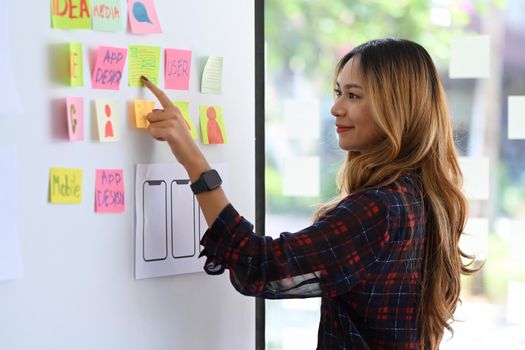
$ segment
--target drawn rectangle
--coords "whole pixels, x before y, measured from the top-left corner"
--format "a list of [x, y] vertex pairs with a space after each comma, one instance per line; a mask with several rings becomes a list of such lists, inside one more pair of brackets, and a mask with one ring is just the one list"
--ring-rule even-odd
[[196, 227], [195, 223], [194, 204], [195, 198], [191, 190], [189, 178], [171, 181], [171, 224], [172, 246], [172, 252], [173, 258], [194, 257], [196, 248], [195, 239]]
[[143, 183], [143, 260], [148, 261], [165, 260], [168, 255], [168, 248], [167, 197], [167, 188], [165, 180], [148, 180]]

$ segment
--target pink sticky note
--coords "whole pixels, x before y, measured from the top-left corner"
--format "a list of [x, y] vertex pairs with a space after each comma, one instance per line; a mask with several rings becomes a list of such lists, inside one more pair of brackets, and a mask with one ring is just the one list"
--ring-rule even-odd
[[77, 97], [66, 97], [67, 117], [67, 121], [69, 140], [72, 141], [83, 141], [84, 135], [84, 125], [83, 123], [84, 115], [83, 98]]
[[160, 33], [162, 32], [159, 20], [158, 19], [155, 7], [153, 0], [128, 0], [128, 15], [131, 31], [132, 33], [137, 34], [145, 34]]
[[123, 174], [123, 169], [97, 169], [96, 172], [95, 197], [95, 210], [97, 213], [108, 212], [124, 212], [125, 208], [124, 183]]
[[192, 51], [175, 49], [165, 49], [165, 89], [187, 90], [189, 89], [189, 85], [191, 62]]
[[107, 47], [101, 46], [98, 51], [97, 60], [93, 71], [92, 80], [92, 87], [95, 89], [101, 89], [118, 90], [122, 76], [123, 71], [127, 54], [127, 49], [123, 48]]

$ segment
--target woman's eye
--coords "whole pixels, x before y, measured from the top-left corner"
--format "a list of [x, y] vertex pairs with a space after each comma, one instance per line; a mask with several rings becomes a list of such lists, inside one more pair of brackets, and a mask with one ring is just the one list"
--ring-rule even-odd
[[341, 95], [341, 91], [337, 89], [334, 89], [334, 92], [335, 96], [340, 97]]
[[352, 99], [358, 99], [359, 97], [359, 96], [352, 93], [349, 93], [349, 98]]

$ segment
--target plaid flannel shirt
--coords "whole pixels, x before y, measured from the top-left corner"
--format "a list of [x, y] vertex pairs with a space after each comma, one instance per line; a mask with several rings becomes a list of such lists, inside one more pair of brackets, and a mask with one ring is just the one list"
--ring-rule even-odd
[[318, 349], [418, 349], [419, 334], [416, 316], [419, 300], [419, 276], [425, 232], [425, 213], [420, 183], [414, 174], [403, 174], [394, 184], [349, 195], [330, 212], [312, 225], [296, 233], [284, 232], [276, 239], [256, 235], [253, 231], [253, 225], [240, 216], [231, 204], [224, 208], [200, 243], [205, 247], [200, 256], [206, 256], [205, 271], [209, 274], [219, 274], [229, 268], [232, 285], [242, 294], [272, 299], [322, 297], [320, 322], [318, 334]]

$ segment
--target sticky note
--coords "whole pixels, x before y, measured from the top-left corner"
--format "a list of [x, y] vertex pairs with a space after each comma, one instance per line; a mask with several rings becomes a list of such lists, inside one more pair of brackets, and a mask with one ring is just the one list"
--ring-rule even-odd
[[97, 89], [117, 90], [119, 89], [127, 53], [127, 49], [123, 48], [109, 47], [100, 46], [98, 51], [97, 58], [92, 77], [92, 88]]
[[201, 93], [222, 94], [222, 85], [223, 57], [217, 56], [209, 56], [204, 67], [201, 84]]
[[525, 323], [525, 313], [522, 311], [525, 310], [525, 298], [522, 296], [525, 295], [525, 282], [522, 280], [512, 280], [508, 282], [507, 289], [507, 295], [506, 316], [506, 322], [509, 324], [514, 324], [517, 329], [521, 328]]
[[192, 51], [175, 49], [165, 49], [165, 89], [188, 90], [189, 86], [191, 63]]
[[303, 197], [314, 196], [318, 196], [320, 191], [320, 161], [319, 157], [309, 156], [295, 156], [286, 158], [284, 163], [283, 182], [283, 194], [286, 196], [299, 196]]
[[128, 14], [131, 32], [135, 34], [146, 34], [161, 33], [162, 31], [153, 0], [128, 0]]
[[151, 81], [158, 85], [158, 78], [160, 62], [160, 47], [156, 46], [146, 46], [134, 45], [129, 47], [129, 55], [128, 72], [129, 86], [135, 87], [144, 86], [140, 79], [141, 75], [146, 76]]
[[50, 179], [49, 186], [50, 202], [56, 204], [80, 204], [82, 201], [82, 169], [74, 168], [50, 168]]
[[474, 255], [477, 261], [481, 261], [486, 259], [488, 253], [489, 223], [488, 218], [470, 217], [467, 220], [463, 233], [460, 237], [459, 245], [462, 251], [470, 255]]
[[525, 139], [525, 96], [508, 96], [508, 139]]
[[223, 144], [227, 143], [227, 139], [226, 130], [222, 113], [222, 108], [218, 106], [201, 105], [199, 109], [200, 123], [201, 127], [202, 139], [204, 144]]
[[125, 199], [124, 186], [123, 169], [96, 169], [95, 192], [95, 212], [99, 213], [118, 212], [125, 212]]
[[459, 163], [463, 176], [463, 187], [462, 189], [466, 197], [471, 200], [484, 200], [489, 199], [489, 159], [485, 157], [481, 158], [465, 157], [460, 157]]
[[[284, 124], [287, 137], [291, 139], [311, 140], [315, 140], [319, 139], [320, 135], [321, 115], [320, 110], [320, 100], [316, 98], [292, 98], [284, 100], [283, 111]], [[304, 127], [306, 125], [309, 127]]]
[[196, 140], [198, 139], [198, 134], [192, 119], [189, 113], [189, 102], [177, 101], [172, 101], [174, 105], [178, 107], [180, 110], [184, 118], [185, 123], [193, 139]]
[[452, 37], [451, 43], [449, 73], [450, 78], [489, 78], [490, 64], [489, 60], [490, 56], [490, 41], [488, 35], [469, 35], [467, 36], [462, 36]]
[[84, 111], [83, 98], [79, 97], [66, 97], [67, 121], [69, 140], [72, 141], [83, 141], [84, 137]]
[[106, 100], [96, 100], [95, 103], [97, 121], [98, 131], [99, 138], [100, 142], [115, 142], [119, 141], [119, 118], [120, 120], [118, 105], [118, 101]]
[[149, 126], [149, 122], [146, 118], [147, 114], [148, 114], [154, 109], [155, 103], [154, 101], [139, 100], [135, 100], [134, 103], [134, 107], [136, 127], [139, 128], [146, 128]]
[[90, 0], [51, 0], [52, 27], [58, 29], [91, 29]]
[[91, 0], [92, 6], [92, 29], [97, 31], [101, 31], [114, 32], [123, 30], [123, 20], [124, 16], [121, 10], [121, 4], [120, 0]]
[[73, 87], [80, 87], [84, 86], [83, 77], [83, 48], [82, 43], [69, 43], [69, 53], [70, 57], [69, 62], [70, 62], [69, 69], [70, 85]]

